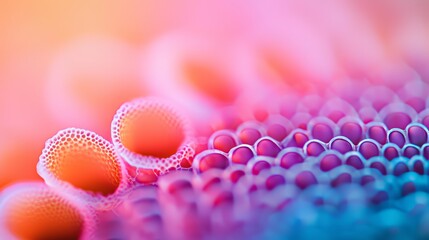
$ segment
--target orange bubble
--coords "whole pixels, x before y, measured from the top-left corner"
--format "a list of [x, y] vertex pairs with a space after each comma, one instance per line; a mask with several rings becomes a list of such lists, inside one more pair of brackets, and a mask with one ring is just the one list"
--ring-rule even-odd
[[92, 197], [96, 196], [96, 199], [110, 196], [120, 191], [126, 183], [125, 171], [125, 167], [115, 152], [111, 143], [94, 133], [83, 129], [70, 128], [58, 132], [55, 136], [48, 140], [39, 161], [37, 168], [39, 174], [45, 181], [49, 185], [83, 193]]
[[191, 145], [192, 132], [188, 122], [179, 112], [168, 103], [155, 98], [140, 98], [123, 104], [116, 114], [112, 123], [112, 135], [113, 143], [119, 152], [130, 165], [141, 168], [150, 169], [157, 169], [164, 172], [171, 168], [178, 168], [182, 160], [190, 158], [195, 153]]
[[11, 235], [23, 239], [77, 239], [87, 237], [90, 233], [92, 227], [88, 212], [73, 201], [57, 194], [54, 190], [41, 183], [22, 183], [11, 186], [5, 190], [2, 203], [0, 207], [2, 226], [2, 238]]

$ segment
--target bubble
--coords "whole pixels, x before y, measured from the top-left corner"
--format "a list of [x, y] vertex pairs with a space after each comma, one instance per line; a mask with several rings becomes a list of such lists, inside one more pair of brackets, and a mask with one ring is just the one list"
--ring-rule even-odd
[[405, 144], [406, 142], [405, 133], [403, 130], [395, 128], [391, 129], [390, 129], [388, 133], [388, 139], [390, 143], [394, 143], [395, 144], [399, 147], [402, 148]]
[[386, 165], [387, 166], [386, 160], [378, 157], [376, 157], [368, 160], [367, 165], [370, 168], [377, 169], [382, 175], [386, 175], [387, 173]]
[[395, 176], [400, 176], [404, 174], [405, 173], [409, 172], [408, 163], [407, 165], [408, 159], [400, 158], [396, 158], [398, 159], [394, 159], [389, 166], [389, 173], [394, 175]]
[[276, 165], [281, 167], [285, 169], [288, 169], [295, 165], [299, 164], [304, 162], [304, 154], [301, 148], [287, 148], [285, 149], [284, 149], [280, 152], [275, 160]]
[[412, 157], [420, 154], [420, 149], [416, 146], [412, 144], [407, 144], [402, 148], [401, 155], [410, 159], [412, 158]]
[[193, 163], [193, 168], [198, 172], [204, 172], [212, 168], [223, 169], [227, 168], [229, 165], [229, 161], [228, 157], [224, 152], [217, 150], [207, 150], [202, 152], [197, 155], [196, 156]]
[[382, 145], [384, 145], [387, 141], [387, 127], [383, 124], [385, 123], [374, 122], [373, 123], [369, 123], [367, 126], [367, 137], [373, 139]]
[[1, 223], [0, 226], [3, 238], [12, 239], [16, 238], [23, 239], [71, 239], [88, 238], [92, 235], [93, 227], [93, 223], [92, 215], [89, 210], [83, 207], [82, 203], [73, 200], [60, 195], [54, 190], [41, 183], [28, 182], [13, 185], [4, 190], [0, 207], [0, 219]]
[[271, 115], [265, 122], [265, 130], [266, 128], [267, 135], [280, 142], [290, 133], [293, 128], [292, 124], [285, 118], [283, 116], [279, 115]]
[[295, 184], [301, 189], [305, 189], [309, 187], [318, 183], [317, 179], [314, 174], [310, 171], [303, 171], [299, 173], [298, 173], [295, 178]]
[[342, 165], [341, 156], [340, 156], [335, 153], [330, 152], [326, 152], [318, 158], [320, 159], [319, 165], [320, 169], [324, 172], [327, 172], [332, 170], [333, 169]]
[[39, 174], [45, 181], [49, 185], [63, 190], [72, 194], [77, 194], [87, 198], [99, 207], [108, 207], [108, 202], [114, 202], [114, 196], [124, 190], [127, 184], [125, 165], [115, 152], [112, 144], [96, 134], [86, 130], [74, 128], [69, 128], [60, 131], [46, 142], [45, 147], [37, 165], [37, 170]]
[[319, 115], [324, 116], [336, 123], [340, 121], [340, 119], [341, 119], [347, 116], [348, 117], [358, 117], [358, 115], [353, 107], [348, 103], [340, 98], [332, 98], [334, 99], [329, 99], [322, 107], [319, 112]]
[[235, 133], [229, 130], [219, 130], [212, 134], [208, 142], [209, 149], [215, 149], [228, 153], [231, 149], [239, 144], [239, 141]]
[[414, 110], [407, 105], [403, 104], [395, 103], [387, 106], [382, 109], [379, 113], [380, 117], [386, 125], [388, 129], [397, 128], [401, 129], [405, 129], [409, 123], [410, 124], [416, 118], [417, 114]]
[[260, 124], [256, 122], [245, 122], [239, 126], [236, 132], [241, 142], [245, 144], [253, 145], [256, 141], [264, 136], [265, 136], [265, 131], [261, 124]]
[[424, 144], [421, 148], [421, 153], [423, 157], [427, 160], [429, 160], [429, 143]]
[[188, 121], [169, 103], [152, 97], [146, 98], [139, 98], [123, 104], [116, 113], [112, 122], [112, 140], [116, 150], [129, 164], [137, 168], [156, 169], [163, 172], [171, 168], [177, 168], [182, 160], [190, 159], [194, 154], [192, 131]]
[[321, 140], [321, 141], [326, 143], [330, 141], [335, 135], [337, 131], [335, 124], [330, 120], [325, 118], [318, 118], [310, 121], [309, 126], [309, 130], [311, 134], [311, 136], [315, 139]]
[[420, 156], [413, 156], [408, 162], [409, 169], [414, 172], [420, 175], [424, 175], [427, 174], [428, 166], [427, 161]]
[[399, 157], [400, 153], [400, 148], [394, 144], [392, 144], [388, 143], [382, 147], [382, 155], [389, 161], [394, 159], [395, 158]]
[[238, 165], [234, 164], [235, 165], [230, 165], [224, 172], [224, 176], [228, 179], [234, 184], [238, 182], [242, 177], [246, 176], [246, 167], [242, 165]]
[[310, 122], [313, 117], [311, 114], [304, 112], [297, 112], [291, 119], [292, 124], [297, 128], [304, 130], [307, 130], [307, 126], [309, 122]]
[[354, 168], [359, 170], [364, 168], [363, 158], [362, 155], [356, 152], [352, 152], [348, 153], [344, 156], [345, 162], [346, 165], [354, 167]]
[[318, 156], [325, 151], [326, 151], [326, 148], [324, 143], [318, 140], [313, 139], [313, 140], [308, 141], [304, 146], [304, 151], [307, 156]]
[[256, 157], [250, 160], [247, 165], [248, 167], [248, 168], [253, 175], [258, 175], [261, 171], [266, 169], [270, 169], [271, 167], [274, 163], [274, 158], [269, 157], [265, 156], [256, 156]]
[[342, 154], [345, 154], [354, 150], [354, 146], [352, 142], [347, 138], [342, 136], [338, 136], [331, 139], [331, 140], [328, 145], [328, 148], [332, 150], [334, 150]]
[[246, 165], [249, 160], [255, 156], [256, 156], [256, 154], [252, 146], [244, 144], [237, 146], [230, 150], [228, 156], [232, 164], [241, 164]]
[[388, 105], [398, 99], [397, 95], [392, 90], [387, 87], [383, 86], [374, 86], [372, 87], [367, 89], [362, 95], [360, 99], [361, 99], [362, 104], [373, 107], [376, 111], [380, 111], [381, 110]]
[[279, 143], [275, 140], [270, 137], [264, 137], [260, 139], [255, 143], [254, 147], [257, 154], [258, 155], [274, 157], [278, 156], [277, 155], [281, 150]]
[[282, 146], [287, 147], [296, 147], [303, 148], [305, 144], [309, 139], [307, 132], [303, 130], [297, 129], [290, 133], [288, 137], [285, 138], [282, 142]]
[[351, 118], [344, 118], [339, 122], [340, 132], [341, 136], [343, 136], [349, 139], [353, 144], [357, 145], [363, 138], [363, 123]]
[[426, 127], [420, 124], [414, 123], [409, 125], [408, 125], [406, 129], [408, 139], [410, 143], [418, 146], [422, 146], [424, 144], [428, 141], [428, 132]]
[[376, 156], [380, 155], [380, 149], [379, 144], [375, 141], [371, 139], [365, 139], [359, 143], [357, 147], [358, 151], [365, 159], [369, 159]]

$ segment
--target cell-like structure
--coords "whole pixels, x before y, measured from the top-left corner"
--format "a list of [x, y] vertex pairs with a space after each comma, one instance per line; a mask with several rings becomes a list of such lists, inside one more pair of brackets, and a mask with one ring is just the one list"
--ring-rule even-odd
[[66, 197], [62, 195], [40, 182], [27, 182], [16, 184], [6, 189], [2, 192], [2, 198], [0, 204], [0, 233], [4, 239], [90, 239], [93, 236], [94, 224], [94, 215], [82, 203]]
[[111, 143], [91, 131], [74, 128], [68, 128], [60, 131], [47, 142], [37, 165], [37, 170], [39, 174], [45, 181], [48, 185], [72, 195], [77, 195], [81, 196], [98, 208], [107, 208], [112, 204], [118, 200], [117, 197], [128, 185], [125, 166]]

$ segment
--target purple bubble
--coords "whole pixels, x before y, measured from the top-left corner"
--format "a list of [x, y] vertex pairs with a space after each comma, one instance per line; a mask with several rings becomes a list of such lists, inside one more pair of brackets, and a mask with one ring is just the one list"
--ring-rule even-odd
[[281, 150], [280, 146], [279, 146], [278, 142], [273, 139], [269, 137], [264, 137], [260, 139], [255, 143], [255, 147], [257, 155], [264, 156], [276, 157]]
[[389, 196], [387, 192], [382, 190], [383, 191], [379, 191], [370, 198], [371, 203], [375, 204], [376, 205], [380, 204], [388, 200], [389, 198]]
[[325, 123], [315, 123], [311, 128], [311, 134], [314, 139], [317, 139], [322, 141], [326, 143], [330, 141], [334, 136], [334, 132], [332, 128], [332, 127]]
[[362, 154], [362, 155], [365, 159], [369, 159], [375, 156], [379, 156], [380, 154], [380, 150], [378, 144], [374, 141], [369, 140], [371, 139], [366, 139], [359, 143], [358, 148], [358, 152]]
[[414, 183], [412, 182], [406, 182], [406, 183], [402, 185], [401, 194], [403, 196], [409, 195], [410, 194], [416, 192], [416, 187]]
[[373, 161], [369, 166], [371, 168], [379, 170], [379, 171], [382, 175], [386, 175], [387, 174], [386, 165], [381, 162], [377, 161]]
[[426, 162], [426, 161], [422, 159], [416, 158], [418, 159], [411, 159], [413, 160], [409, 162], [410, 166], [410, 167], [412, 170], [414, 172], [420, 175], [424, 175], [426, 167], [425, 168]]
[[277, 187], [277, 186], [284, 185], [286, 182], [285, 178], [281, 175], [279, 174], [275, 174], [270, 176], [266, 179], [265, 185], [268, 190], [271, 190]]
[[398, 162], [394, 165], [393, 170], [393, 175], [398, 176], [399, 176], [409, 171], [408, 166], [407, 167], [406, 163], [402, 162]]
[[341, 136], [340, 136], [333, 138], [329, 144], [329, 148], [333, 150], [335, 150], [342, 154], [345, 154], [349, 152], [353, 151], [353, 147], [351, 142], [346, 138]]
[[255, 160], [255, 161], [251, 163], [251, 172], [253, 175], [257, 175], [262, 171], [266, 169], [270, 169], [272, 164], [270, 163], [272, 162], [267, 159], [262, 158], [256, 159]]
[[337, 187], [343, 184], [351, 183], [352, 181], [352, 176], [348, 173], [341, 173], [335, 178], [331, 181], [331, 186], [333, 187]]
[[302, 148], [309, 139], [307, 133], [301, 130], [297, 130], [293, 132], [282, 142], [282, 145], [285, 147], [297, 147]]
[[197, 155], [194, 161], [196, 171], [204, 172], [212, 168], [223, 169], [227, 168], [229, 165], [229, 160], [225, 153], [222, 152], [218, 150], [206, 150]]
[[308, 171], [304, 171], [297, 174], [297, 176], [295, 178], [295, 183], [297, 186], [298, 187], [302, 189], [305, 189], [310, 186], [318, 183], [318, 182], [315, 176], [312, 172]]
[[328, 154], [324, 156], [323, 156], [320, 161], [320, 168], [322, 171], [327, 172], [337, 167], [341, 166], [342, 162], [340, 158], [337, 155], [333, 154]]
[[238, 164], [242, 164], [246, 165], [250, 159], [252, 159], [255, 155], [255, 154], [251, 146], [242, 144], [244, 145], [240, 145], [230, 150], [229, 157], [232, 163]]
[[215, 132], [209, 139], [209, 144], [208, 144], [210, 149], [216, 149], [221, 151], [227, 153], [234, 147], [238, 145], [238, 139], [235, 135], [235, 133], [229, 130], [222, 130]]
[[428, 142], [428, 135], [427, 131], [423, 126], [417, 125], [411, 125], [407, 127], [407, 135], [410, 143], [418, 146], [422, 146], [424, 144]]
[[363, 186], [373, 182], [375, 182], [376, 179], [374, 179], [376, 178], [370, 175], [365, 175], [361, 177], [360, 184]]
[[356, 145], [357, 144], [362, 140], [363, 136], [363, 129], [362, 125], [356, 122], [348, 121], [342, 124], [340, 128], [340, 133], [342, 136], [347, 137], [350, 141]]
[[410, 159], [414, 156], [415, 156], [420, 154], [420, 152], [419, 148], [413, 145], [405, 145], [402, 149], [402, 156], [406, 157]]
[[383, 155], [386, 159], [390, 161], [394, 159], [395, 158], [399, 157], [399, 154], [400, 150], [397, 146], [393, 145], [385, 145], [382, 150], [383, 154]]
[[397, 146], [401, 148], [405, 145], [406, 141], [405, 135], [403, 131], [400, 129], [390, 129], [388, 133], [388, 138], [389, 142], [396, 144]]
[[424, 144], [421, 149], [422, 149], [421, 152], [423, 156], [426, 160], [429, 160], [429, 143], [425, 144]]
[[406, 113], [402, 112], [393, 112], [388, 114], [384, 117], [383, 121], [389, 129], [396, 128], [405, 129], [407, 125], [411, 123], [412, 121], [411, 117]]
[[304, 147], [304, 150], [307, 156], [318, 156], [326, 150], [325, 144], [323, 142], [316, 140], [313, 139], [313, 140], [308, 141]]
[[264, 136], [263, 127], [259, 124], [251, 122], [247, 122], [243, 124], [237, 129], [236, 133], [241, 142], [242, 143], [252, 145], [259, 139]]
[[383, 145], [387, 142], [387, 130], [383, 123], [383, 125], [374, 125], [376, 124], [368, 126], [368, 129], [367, 134], [368, 138], [374, 139], [374, 140]]
[[346, 165], [348, 165], [354, 167], [354, 168], [359, 170], [364, 168], [363, 160], [359, 155], [355, 154], [351, 155], [346, 158]]
[[304, 162], [304, 155], [297, 152], [281, 152], [276, 160], [280, 161], [278, 165], [283, 168], [288, 169], [295, 165], [299, 164]]

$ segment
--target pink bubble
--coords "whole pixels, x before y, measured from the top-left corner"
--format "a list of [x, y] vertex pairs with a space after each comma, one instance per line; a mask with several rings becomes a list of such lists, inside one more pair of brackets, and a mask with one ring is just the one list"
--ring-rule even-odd
[[313, 138], [316, 139], [321, 140], [321, 141], [326, 143], [330, 141], [336, 134], [336, 127], [334, 123], [328, 119], [320, 118], [321, 119], [316, 119], [311, 121], [309, 124], [309, 130]]
[[265, 186], [268, 190], [272, 190], [277, 187], [285, 184], [286, 182], [286, 180], [282, 175], [278, 174], [273, 174], [266, 179]]
[[307, 156], [318, 156], [325, 151], [326, 151], [326, 148], [325, 143], [322, 142], [314, 139], [307, 142], [304, 147], [304, 151]]
[[229, 165], [229, 161], [228, 157], [224, 152], [217, 150], [206, 150], [197, 155], [194, 160], [193, 165], [194, 170], [198, 172], [204, 172], [210, 169], [216, 168], [217, 169], [224, 169], [228, 167]]
[[295, 183], [299, 188], [304, 189], [308, 188], [310, 186], [318, 183], [317, 179], [316, 178], [312, 172], [308, 171], [304, 171], [297, 174], [295, 179]]
[[209, 149], [215, 149], [228, 153], [231, 149], [239, 144], [239, 141], [235, 133], [229, 130], [219, 130], [212, 134], [208, 142]]
[[231, 150], [228, 155], [231, 162], [235, 164], [242, 164], [246, 165], [249, 160], [253, 158], [256, 154], [252, 146], [243, 144], [231, 149]]
[[265, 156], [276, 157], [277, 155], [281, 150], [279, 143], [275, 140], [270, 137], [263, 137], [256, 142], [254, 147], [256, 151], [257, 155]]
[[236, 132], [238, 137], [242, 143], [252, 145], [259, 139], [265, 135], [265, 131], [262, 126], [261, 124], [254, 122], [246, 122], [241, 125], [238, 128]]
[[343, 184], [347, 184], [352, 182], [352, 177], [350, 173], [341, 173], [331, 181], [331, 186], [333, 187], [337, 187]]
[[282, 146], [287, 147], [294, 147], [303, 148], [306, 143], [309, 139], [307, 132], [303, 130], [297, 129], [288, 134], [290, 135], [282, 141]]
[[281, 151], [275, 161], [276, 161], [276, 165], [286, 169], [290, 169], [293, 166], [304, 162], [304, 155], [301, 149], [297, 148], [293, 149], [288, 148]]
[[337, 167], [341, 166], [342, 162], [340, 158], [340, 157], [335, 154], [331, 153], [330, 153], [320, 157], [320, 163], [319, 161], [320, 167], [320, 168], [323, 172], [327, 172]]
[[344, 119], [338, 124], [340, 127], [340, 132], [341, 136], [344, 136], [348, 138], [353, 144], [357, 145], [363, 138], [363, 124], [356, 120], [348, 119]]
[[271, 167], [274, 163], [274, 159], [270, 157], [262, 156], [258, 156], [254, 158], [247, 164], [248, 168], [253, 175], [257, 175], [262, 171], [266, 169], [270, 169]]

